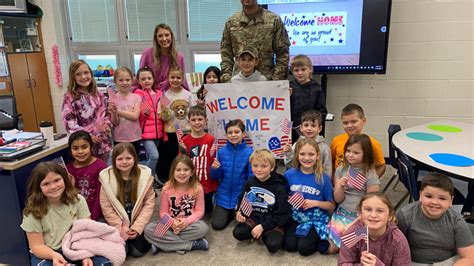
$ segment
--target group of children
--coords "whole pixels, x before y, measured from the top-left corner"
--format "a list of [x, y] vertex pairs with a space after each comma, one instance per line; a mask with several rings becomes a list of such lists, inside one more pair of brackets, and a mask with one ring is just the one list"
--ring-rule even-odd
[[[366, 121], [363, 109], [356, 104], [349, 104], [342, 111], [341, 119], [345, 133], [335, 137], [329, 146], [319, 134], [323, 127], [326, 110], [320, 87], [311, 80], [312, 63], [306, 56], [297, 56], [290, 62], [296, 78], [290, 83], [292, 117], [301, 135], [293, 146], [284, 146], [287, 169], [283, 176], [276, 172], [276, 162], [272, 153], [266, 149], [252, 150], [245, 142], [245, 126], [241, 120], [232, 120], [225, 125], [227, 144], [219, 149], [215, 148], [215, 137], [206, 131], [207, 117], [203, 105], [207, 91], [203, 88], [198, 92], [199, 104], [192, 106], [191, 92], [182, 87], [184, 74], [179, 68], [170, 68], [168, 77], [169, 89], [164, 92], [156, 88], [152, 71], [145, 67], [139, 69], [136, 78], [139, 88], [132, 87], [133, 73], [123, 66], [113, 73], [117, 92], [110, 92], [107, 100], [98, 90], [87, 62], [79, 60], [71, 63], [69, 88], [64, 101], [62, 114], [67, 130], [73, 132], [69, 139], [69, 147], [73, 161], [66, 166], [67, 172], [53, 162], [40, 163], [32, 172], [22, 226], [26, 233], [32, 254], [32, 261], [51, 260], [54, 264], [68, 261], [61, 252], [61, 241], [74, 220], [91, 218], [117, 228], [124, 241], [127, 254], [138, 258], [151, 250], [154, 255], [161, 250], [183, 253], [193, 250], [208, 250], [209, 244], [205, 237], [209, 229], [203, 218], [205, 214], [211, 214], [210, 225], [215, 230], [224, 230], [234, 219], [238, 222], [232, 233], [237, 240], [259, 239], [272, 254], [282, 248], [306, 256], [318, 251], [322, 254], [339, 253], [339, 265], [409, 265], [413, 263], [433, 263], [459, 256], [458, 265], [473, 263], [474, 246], [469, 229], [464, 221], [451, 209], [453, 190], [451, 181], [445, 176], [431, 174], [422, 181], [420, 201], [407, 205], [395, 213], [387, 197], [380, 192], [380, 179], [386, 168], [380, 143], [362, 132]], [[256, 53], [247, 47], [238, 56], [241, 72], [232, 81], [263, 80], [255, 68], [258, 61]], [[157, 175], [165, 182], [161, 192], [158, 221], [151, 220], [155, 204], [154, 182]], [[205, 73], [205, 83], [219, 83], [219, 68], [211, 67]], [[138, 154], [141, 140], [147, 154], [146, 166], [139, 165]], [[163, 236], [156, 233], [165, 219], [170, 227]], [[99, 256], [81, 260], [84, 265], [106, 259]], [[113, 140], [112, 165], [107, 167], [108, 154], [112, 148], [111, 136]], [[344, 240], [354, 238], [363, 240], [349, 243]], [[299, 205], [288, 199], [299, 199]], [[53, 229], [60, 223], [60, 230]]]

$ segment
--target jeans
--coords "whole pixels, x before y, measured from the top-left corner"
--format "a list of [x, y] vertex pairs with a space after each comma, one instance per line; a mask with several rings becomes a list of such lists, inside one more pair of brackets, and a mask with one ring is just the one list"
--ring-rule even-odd
[[159, 144], [159, 140], [155, 139], [157, 140], [143, 140], [143, 144], [146, 151], [148, 160], [147, 161], [146, 165], [151, 169], [153, 177], [154, 175], [155, 177], [159, 155], [158, 148]]

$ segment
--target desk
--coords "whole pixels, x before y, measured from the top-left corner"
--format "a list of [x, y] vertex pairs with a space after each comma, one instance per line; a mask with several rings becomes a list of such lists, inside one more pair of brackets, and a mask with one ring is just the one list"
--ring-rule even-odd
[[24, 207], [26, 198], [27, 181], [33, 168], [40, 162], [49, 160], [61, 156], [65, 158], [69, 157], [67, 147], [68, 138], [63, 138], [54, 142], [52, 146], [44, 149], [25, 158], [11, 162], [0, 162], [0, 167], [4, 168], [0, 172], [0, 206], [1, 218], [0, 234], [1, 238], [0, 245], [0, 264], [25, 265], [30, 265], [28, 246], [26, 235], [20, 227], [22, 220], [22, 211]]
[[[445, 120], [440, 120], [405, 129], [398, 132], [392, 137], [393, 145], [402, 151], [417, 163], [421, 163], [430, 167], [435, 171], [441, 172], [455, 178], [470, 182], [474, 181], [474, 125], [465, 123]], [[456, 164], [464, 166], [455, 166]]]

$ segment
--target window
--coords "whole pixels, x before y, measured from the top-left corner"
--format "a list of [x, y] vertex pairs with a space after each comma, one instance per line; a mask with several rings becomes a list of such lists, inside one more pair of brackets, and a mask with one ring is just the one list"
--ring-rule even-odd
[[[69, 40], [69, 52], [72, 59], [83, 58], [95, 69], [100, 65], [104, 67], [109, 65], [115, 68], [121, 66], [129, 67], [134, 72], [138, 70], [141, 54], [145, 48], [152, 46], [152, 36], [156, 24], [167, 23], [173, 30], [177, 48], [185, 57], [186, 72], [204, 71], [210, 65], [220, 66], [220, 41], [225, 21], [233, 14], [241, 9], [241, 3], [237, 0], [118, 0], [67, 0], [65, 1], [58, 1], [64, 15]], [[102, 79], [106, 77], [95, 77]]]
[[118, 33], [117, 14], [115, 0], [82, 0], [80, 1], [68, 0], [68, 14], [70, 21], [71, 38], [73, 43], [119, 42]]
[[216, 66], [220, 68], [221, 57], [220, 54], [200, 53], [195, 53], [194, 56], [194, 72], [205, 72], [206, 69], [210, 66]]
[[226, 20], [233, 14], [242, 9], [240, 1], [234, 0], [222, 0], [218, 1], [212, 0], [202, 0], [198, 1], [194, 0], [188, 0], [188, 24], [189, 40], [192, 42], [201, 42], [220, 41]]
[[98, 81], [105, 80], [113, 80], [113, 71], [118, 67], [117, 60], [117, 55], [94, 55], [78, 54], [78, 58], [86, 61], [91, 68], [93, 73], [94, 78]]
[[125, 0], [126, 21], [128, 25], [128, 29], [127, 33], [129, 41], [151, 41], [154, 29], [157, 24], [164, 23], [168, 24], [177, 36], [176, 15], [176, 0], [163, 0], [159, 1], [153, 0]]

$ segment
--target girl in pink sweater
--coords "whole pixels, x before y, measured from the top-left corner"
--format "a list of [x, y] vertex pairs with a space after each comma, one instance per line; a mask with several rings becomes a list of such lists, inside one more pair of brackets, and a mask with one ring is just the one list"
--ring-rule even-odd
[[[406, 266], [411, 265], [411, 258], [409, 246], [407, 240], [404, 235], [395, 224], [394, 210], [387, 196], [380, 192], [371, 192], [362, 197], [357, 209], [359, 216], [354, 222], [343, 234], [341, 238], [342, 242], [338, 259], [338, 265], [365, 265], [378, 266], [387, 265]], [[355, 236], [366, 239], [357, 241]]]
[[164, 236], [160, 237], [155, 234], [155, 229], [159, 221], [155, 221], [148, 224], [145, 229], [145, 237], [152, 245], [152, 253], [155, 254], [160, 250], [167, 251], [174, 251], [180, 253], [193, 250], [208, 250], [208, 243], [205, 237], [208, 231], [208, 227], [202, 219], [204, 212], [204, 192], [195, 173], [195, 168], [191, 159], [185, 155], [178, 155], [173, 162], [171, 166], [170, 177], [169, 181], [164, 185], [161, 195], [160, 202], [160, 217], [163, 218], [166, 214], [173, 218], [173, 223]]

